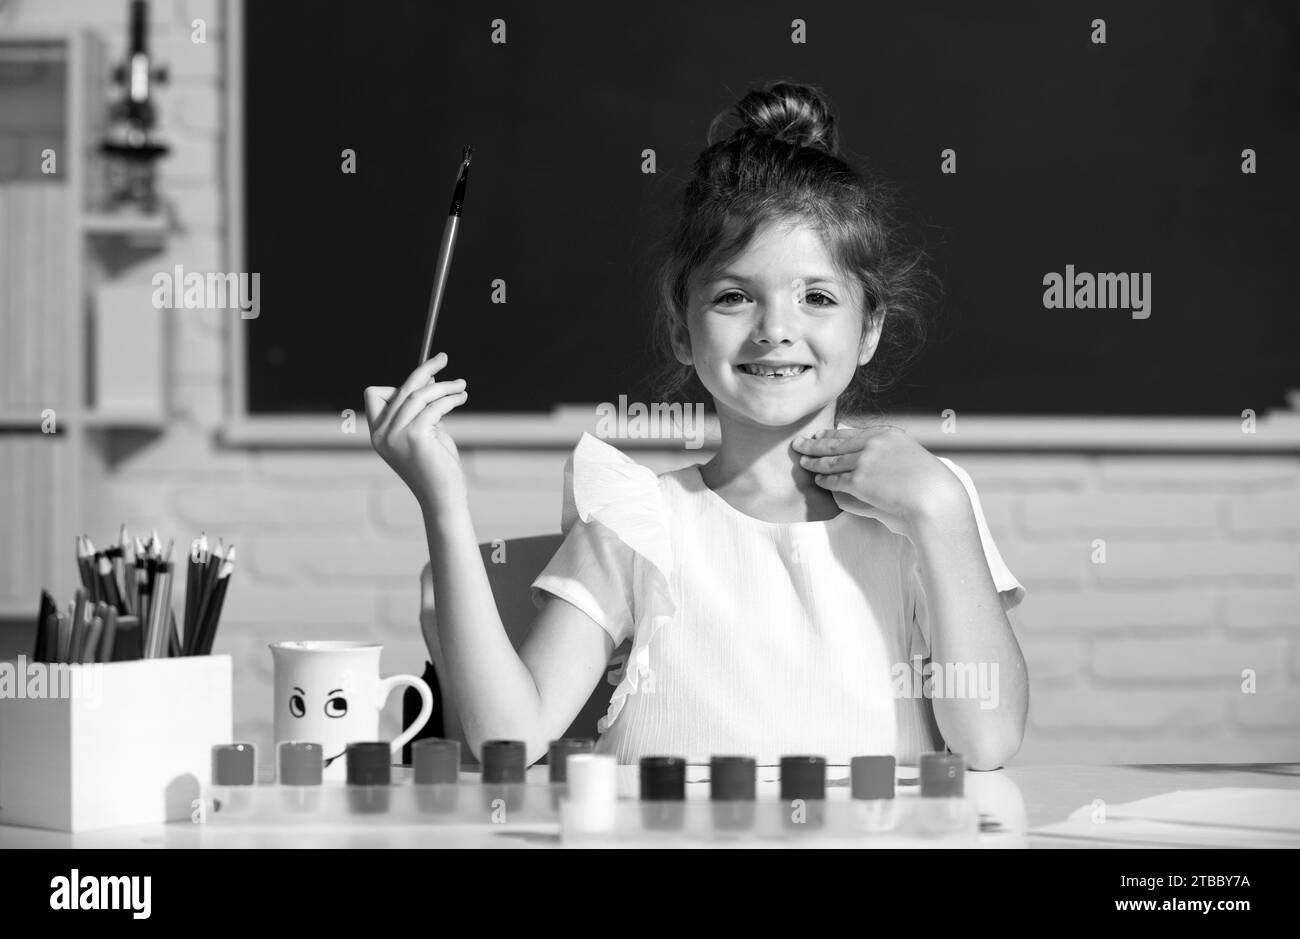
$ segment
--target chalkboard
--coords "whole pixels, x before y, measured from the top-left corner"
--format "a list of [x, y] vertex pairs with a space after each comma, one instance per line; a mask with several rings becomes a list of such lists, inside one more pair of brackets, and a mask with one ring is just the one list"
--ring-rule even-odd
[[[710, 120], [755, 81], [783, 78], [820, 86], [838, 109], [843, 146], [900, 185], [945, 286], [941, 326], [890, 404], [899, 413], [1212, 415], [1273, 408], [1300, 382], [1296, 278], [1300, 73], [1294, 3], [879, 3], [679, 2], [627, 5], [502, 0], [493, 5], [374, 0], [337, 9], [309, 0], [246, 3], [244, 29], [246, 269], [261, 274], [261, 315], [243, 323], [248, 414], [333, 414], [359, 406], [364, 385], [398, 383], [415, 364], [439, 241], [462, 144], [476, 147], [465, 212], [436, 342], [471, 389], [469, 413], [550, 411], [556, 405], [655, 399], [650, 377], [653, 268]], [[1152, 294], [1146, 319], [1122, 309], [1047, 309], [1044, 277], [1073, 271], [1150, 273]], [[656, 150], [658, 173], [640, 172], [645, 148]], [[807, 43], [790, 42], [795, 15], [805, 20]], [[356, 151], [356, 174], [340, 171], [345, 147]], [[955, 152], [957, 173], [941, 173], [941, 152]], [[506, 44], [489, 41], [497, 17], [506, 23]], [[508, 302], [493, 304], [491, 285], [503, 280]], [[1256, 173], [1241, 172], [1246, 148], [1255, 151]], [[1105, 43], [1094, 42], [1096, 17], [1105, 18]]]

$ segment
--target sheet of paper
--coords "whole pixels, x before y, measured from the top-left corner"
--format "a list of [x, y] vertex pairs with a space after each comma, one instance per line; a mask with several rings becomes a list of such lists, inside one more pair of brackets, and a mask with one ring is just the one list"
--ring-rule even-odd
[[[1131, 802], [1104, 806], [1107, 820], [1125, 819], [1157, 821], [1170, 823], [1256, 829], [1268, 832], [1286, 831], [1300, 836], [1300, 790], [1260, 788], [1214, 788], [1175, 791]], [[1090, 820], [1093, 813], [1092, 806], [1083, 806], [1067, 818]]]
[[1300, 790], [1253, 788], [1215, 788], [1175, 791], [1130, 802], [1104, 805], [1104, 816], [1092, 805], [1083, 806], [1071, 813], [1066, 821], [1031, 829], [1031, 835], [1098, 842], [1187, 847], [1300, 847]]
[[1074, 820], [1034, 828], [1029, 831], [1030, 838], [1059, 838], [1064, 842], [1073, 841], [1141, 847], [1219, 848], [1230, 847], [1253, 848], [1300, 848], [1300, 835], [1288, 832], [1269, 833], [1261, 830], [1200, 825], [1188, 825], [1144, 820], [1112, 819], [1102, 823], [1094, 823], [1088, 820]]

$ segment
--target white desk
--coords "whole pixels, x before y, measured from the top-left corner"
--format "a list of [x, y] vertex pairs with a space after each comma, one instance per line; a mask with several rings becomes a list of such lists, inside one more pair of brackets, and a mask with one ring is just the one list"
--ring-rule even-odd
[[[1033, 834], [1035, 827], [1063, 821], [1069, 813], [1100, 798], [1113, 805], [1176, 790], [1228, 787], [1284, 789], [1300, 789], [1300, 764], [1199, 764], [1099, 766], [1073, 765], [1011, 767], [991, 774], [975, 774], [1002, 799], [1020, 797], [1030, 829], [1028, 835], [981, 836], [986, 847], [1109, 847], [1115, 845]], [[344, 848], [544, 848], [560, 846], [557, 825], [505, 830], [494, 826], [382, 828], [376, 827], [265, 829], [175, 823], [72, 834], [0, 825], [0, 848], [190, 848], [201, 847]], [[847, 798], [847, 767], [830, 767], [828, 799]], [[707, 798], [707, 785], [689, 781], [688, 798]], [[773, 784], [761, 780], [775, 778], [776, 768], [759, 767], [760, 793]], [[530, 767], [528, 781], [545, 782], [547, 767]], [[707, 767], [689, 767], [688, 781], [706, 777]], [[625, 767], [620, 790], [635, 779], [636, 767]]]

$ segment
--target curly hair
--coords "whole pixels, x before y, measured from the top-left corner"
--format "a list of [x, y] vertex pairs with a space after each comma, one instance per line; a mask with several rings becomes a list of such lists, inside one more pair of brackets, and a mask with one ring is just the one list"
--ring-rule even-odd
[[[774, 81], [752, 89], [710, 123], [706, 149], [695, 159], [694, 172], [681, 195], [681, 211], [654, 279], [658, 299], [653, 339], [665, 361], [656, 382], [659, 396], [666, 401], [709, 400], [692, 366], [682, 365], [673, 355], [672, 336], [684, 336], [690, 282], [695, 273], [719, 270], [746, 248], [756, 233], [768, 223], [806, 223], [818, 233], [839, 275], [861, 287], [864, 327], [883, 319], [881, 338], [872, 361], [858, 368], [836, 404], [837, 419], [882, 413], [883, 396], [897, 383], [925, 344], [933, 303], [941, 292], [923, 248], [916, 246], [899, 216], [897, 188], [874, 174], [853, 167], [840, 153], [836, 119], [825, 93], [809, 85]], [[719, 138], [730, 122], [736, 125], [726, 138]]]

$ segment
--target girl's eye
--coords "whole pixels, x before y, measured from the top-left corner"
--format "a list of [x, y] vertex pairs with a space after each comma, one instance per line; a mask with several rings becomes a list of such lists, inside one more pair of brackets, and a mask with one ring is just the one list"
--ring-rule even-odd
[[[819, 290], [812, 290], [804, 293], [804, 302], [814, 306], [827, 306], [834, 305], [835, 300], [827, 294]], [[746, 302], [744, 295], [738, 291], [732, 290], [726, 292], [719, 296], [716, 302], [721, 303], [728, 303], [728, 298], [733, 297], [739, 298], [739, 302]]]
[[293, 694], [290, 698], [289, 705], [290, 711], [292, 715], [299, 718], [304, 716], [306, 711], [304, 698], [298, 694]]
[[345, 716], [348, 709], [346, 698], [338, 695], [327, 700], [324, 707], [324, 710], [327, 717], [338, 718]]

